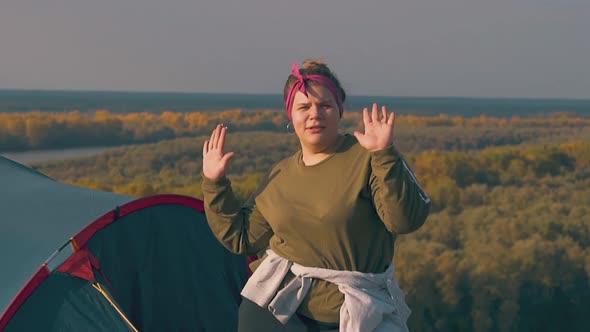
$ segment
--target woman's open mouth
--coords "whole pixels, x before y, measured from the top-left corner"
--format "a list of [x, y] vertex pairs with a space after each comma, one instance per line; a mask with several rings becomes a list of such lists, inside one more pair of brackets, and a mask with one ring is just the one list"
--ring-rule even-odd
[[322, 131], [326, 127], [318, 125], [316, 126], [311, 126], [306, 128], [309, 132], [314, 133], [318, 133]]

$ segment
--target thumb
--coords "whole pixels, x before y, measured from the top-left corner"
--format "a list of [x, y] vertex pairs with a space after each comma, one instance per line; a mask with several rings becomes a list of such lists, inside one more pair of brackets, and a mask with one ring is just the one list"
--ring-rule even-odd
[[358, 131], [354, 131], [353, 134], [356, 137], [359, 142], [364, 139], [364, 134]]
[[221, 160], [221, 161], [223, 165], [227, 165], [229, 161], [235, 154], [234, 152], [229, 152], [223, 156]]

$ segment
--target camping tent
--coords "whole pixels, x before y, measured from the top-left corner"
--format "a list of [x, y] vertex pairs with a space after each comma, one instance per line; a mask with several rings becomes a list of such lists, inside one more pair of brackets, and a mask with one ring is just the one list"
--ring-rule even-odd
[[0, 319], [0, 331], [26, 331], [31, 330], [138, 331], [233, 331], [237, 323], [237, 309], [240, 301], [239, 292], [247, 277], [244, 258], [230, 253], [214, 238], [206, 222], [201, 201], [190, 197], [175, 195], [158, 195], [140, 199], [68, 185], [54, 180], [34, 170], [0, 156], [0, 262], [2, 269], [0, 276], [0, 310], [6, 309]]

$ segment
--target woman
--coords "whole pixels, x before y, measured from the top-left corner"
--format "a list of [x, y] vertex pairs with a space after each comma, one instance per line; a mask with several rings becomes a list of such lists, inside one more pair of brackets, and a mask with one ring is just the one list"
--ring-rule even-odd
[[364, 133], [340, 134], [338, 128], [342, 116], [345, 93], [336, 77], [325, 64], [315, 61], [306, 61], [301, 69], [295, 64], [285, 85], [284, 96], [288, 118], [302, 149], [273, 167], [256, 192], [244, 206], [240, 206], [225, 175], [225, 170], [234, 153], [224, 151], [227, 128], [218, 125], [203, 146], [203, 192], [207, 218], [214, 233], [227, 248], [236, 253], [251, 255], [267, 248], [267, 255], [251, 277], [242, 293], [244, 299], [240, 307], [239, 331], [305, 331], [309, 330], [356, 331], [407, 331], [406, 320], [410, 312], [405, 303], [393, 271], [394, 242], [397, 236], [415, 231], [424, 223], [429, 211], [430, 200], [393, 144], [395, 114], [374, 104], [370, 113], [368, 109], [363, 109]]

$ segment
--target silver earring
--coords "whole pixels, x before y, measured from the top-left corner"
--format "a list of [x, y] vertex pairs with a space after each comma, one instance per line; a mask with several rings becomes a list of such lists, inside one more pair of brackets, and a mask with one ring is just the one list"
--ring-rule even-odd
[[291, 135], [295, 133], [295, 130], [293, 124], [290, 122], [289, 122], [286, 127], [287, 133]]

